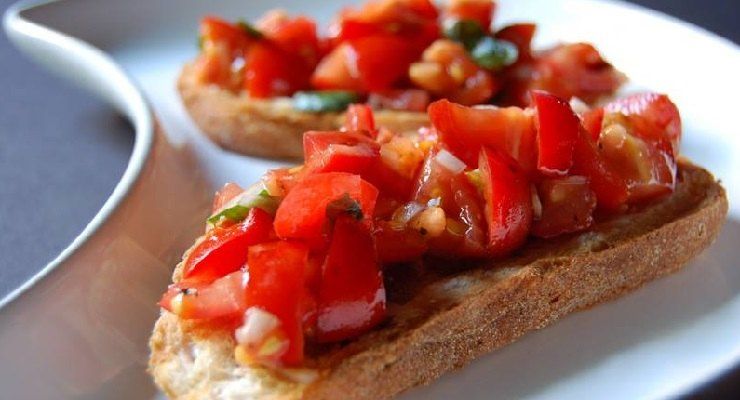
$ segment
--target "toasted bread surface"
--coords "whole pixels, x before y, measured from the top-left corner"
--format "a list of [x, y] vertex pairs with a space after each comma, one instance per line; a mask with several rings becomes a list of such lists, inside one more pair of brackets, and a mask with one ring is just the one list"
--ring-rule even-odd
[[[338, 130], [345, 121], [344, 113], [335, 112], [317, 113], [300, 112], [294, 109], [290, 98], [260, 99], [252, 99], [245, 92], [235, 93], [215, 85], [207, 85], [200, 82], [191, 63], [183, 68], [177, 85], [183, 104], [194, 121], [209, 138], [223, 148], [243, 154], [267, 157], [290, 158], [299, 158], [303, 156], [302, 145], [303, 133], [310, 130]], [[426, 113], [379, 110], [374, 112], [376, 123], [395, 132], [402, 132], [415, 130], [429, 123]]]
[[[708, 172], [681, 159], [676, 191], [662, 202], [599, 223], [587, 232], [546, 240], [532, 240], [515, 255], [504, 260], [486, 261], [471, 265], [428, 265], [423, 271], [410, 267], [401, 267], [388, 272], [386, 279], [389, 300], [388, 319], [383, 325], [353, 341], [309, 350], [309, 366], [320, 372], [320, 378], [309, 385], [279, 379], [265, 369], [238, 367], [233, 358], [234, 342], [231, 331], [210, 329], [198, 323], [181, 320], [164, 310], [157, 323], [151, 341], [150, 369], [158, 385], [172, 398], [367, 399], [389, 398], [411, 387], [430, 382], [445, 372], [461, 367], [477, 356], [510, 343], [529, 331], [543, 328], [565, 315], [623, 295], [656, 278], [677, 270], [709, 245], [720, 231], [728, 206], [725, 191]], [[178, 281], [181, 273], [178, 265], [173, 280]]]

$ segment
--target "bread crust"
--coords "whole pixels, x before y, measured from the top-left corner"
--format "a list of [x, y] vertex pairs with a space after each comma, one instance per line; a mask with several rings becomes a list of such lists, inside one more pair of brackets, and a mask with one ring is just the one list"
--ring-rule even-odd
[[[231, 332], [208, 329], [195, 323], [182, 321], [165, 310], [157, 323], [151, 341], [150, 370], [159, 386], [172, 398], [227, 398], [235, 392], [240, 398], [309, 399], [386, 399], [414, 386], [429, 383], [444, 373], [463, 366], [476, 357], [512, 342], [529, 331], [545, 327], [567, 314], [619, 297], [658, 277], [674, 272], [707, 247], [717, 236], [725, 218], [728, 206], [725, 191], [709, 172], [680, 160], [677, 190], [667, 199], [644, 209], [601, 222], [588, 232], [547, 240], [532, 240], [516, 255], [500, 261], [487, 261], [452, 274], [431, 266], [421, 273], [410, 267], [387, 276], [389, 319], [381, 327], [347, 344], [312, 350], [311, 365], [321, 372], [320, 378], [310, 386], [280, 380], [264, 370], [236, 366], [232, 356], [234, 343]], [[239, 382], [258, 382], [260, 390], [239, 390]], [[180, 276], [179, 265], [174, 275], [175, 282]]]
[[[191, 117], [206, 136], [223, 148], [248, 155], [277, 158], [301, 158], [303, 154], [302, 147], [302, 137], [304, 132], [312, 130], [322, 130], [329, 131], [339, 129], [345, 121], [344, 113], [333, 112], [313, 113], [295, 111], [289, 98], [263, 99], [252, 99], [245, 92], [235, 93], [215, 85], [205, 84], [199, 81], [193, 64], [188, 64], [183, 67], [177, 83], [177, 87], [184, 105]], [[413, 131], [430, 123], [426, 113], [380, 110], [373, 112], [376, 123], [395, 132]]]

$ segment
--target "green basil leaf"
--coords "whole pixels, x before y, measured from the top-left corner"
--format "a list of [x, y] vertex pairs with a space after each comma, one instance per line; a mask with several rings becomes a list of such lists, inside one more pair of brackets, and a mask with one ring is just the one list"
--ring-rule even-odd
[[233, 221], [238, 222], [244, 220], [248, 215], [251, 207], [247, 207], [240, 205], [235, 205], [235, 206], [225, 209], [218, 213], [208, 218], [208, 222], [215, 225], [223, 218]]
[[236, 22], [236, 26], [242, 29], [249, 36], [256, 39], [262, 39], [264, 36], [257, 28], [247, 22], [243, 20], [239, 20]]
[[202, 51], [204, 46], [204, 39], [203, 35], [198, 35], [197, 42], [198, 49]]
[[479, 23], [473, 20], [457, 20], [446, 26], [444, 30], [444, 36], [452, 40], [460, 43], [469, 51], [474, 48], [480, 39], [484, 37], [486, 33]]
[[351, 91], [338, 91], [302, 91], [296, 92], [293, 96], [293, 106], [298, 110], [308, 112], [322, 112], [341, 111], [347, 108], [348, 105], [359, 100], [358, 94]]
[[496, 39], [487, 36], [479, 40], [471, 52], [471, 56], [476, 63], [481, 67], [488, 70], [497, 71], [516, 62], [518, 58], [518, 49], [513, 43], [503, 40]]

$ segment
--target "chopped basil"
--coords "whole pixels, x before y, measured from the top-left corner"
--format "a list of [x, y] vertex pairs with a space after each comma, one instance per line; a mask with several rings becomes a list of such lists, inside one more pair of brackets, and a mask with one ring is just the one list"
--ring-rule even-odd
[[485, 36], [485, 31], [478, 22], [471, 20], [458, 20], [446, 26], [444, 30], [444, 36], [450, 39], [460, 43], [469, 51], [473, 49], [480, 39]]
[[274, 214], [277, 208], [279, 202], [279, 198], [271, 195], [264, 189], [257, 194], [246, 192], [238, 198], [234, 205], [224, 209], [208, 218], [207, 222], [216, 226], [224, 219], [234, 222], [239, 222], [247, 218], [250, 209], [256, 207], [262, 209], [270, 214]]
[[358, 101], [359, 97], [357, 93], [350, 91], [341, 91], [302, 91], [296, 92], [293, 96], [293, 105], [297, 110], [309, 112], [319, 112], [342, 111], [351, 103]]
[[332, 220], [339, 216], [341, 214], [347, 214], [358, 221], [363, 219], [364, 217], [361, 207], [358, 201], [350, 197], [346, 192], [343, 196], [330, 202], [327, 206], [326, 209], [327, 216]]
[[518, 51], [516, 46], [508, 41], [496, 39], [488, 36], [481, 38], [470, 52], [473, 59], [480, 67], [494, 71], [499, 70], [516, 62], [518, 55]]
[[239, 27], [251, 37], [257, 39], [261, 39], [264, 35], [256, 28], [254, 26], [243, 20], [238, 20], [236, 23], [237, 27]]

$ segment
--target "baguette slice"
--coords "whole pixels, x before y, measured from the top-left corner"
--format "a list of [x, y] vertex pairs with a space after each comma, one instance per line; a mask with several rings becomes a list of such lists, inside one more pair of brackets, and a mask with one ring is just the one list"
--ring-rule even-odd
[[[248, 155], [277, 158], [301, 158], [303, 154], [302, 145], [303, 133], [310, 130], [336, 130], [344, 124], [345, 117], [343, 112], [311, 113], [298, 111], [294, 109], [290, 98], [262, 99], [252, 99], [243, 92], [235, 93], [215, 85], [200, 83], [192, 63], [182, 69], [177, 85], [183, 104], [194, 121], [211, 140], [225, 149]], [[379, 110], [374, 112], [375, 123], [396, 132], [413, 131], [430, 123], [426, 113]]]
[[[423, 274], [410, 267], [388, 271], [386, 277], [389, 302], [389, 318], [382, 326], [346, 344], [311, 349], [310, 366], [319, 372], [319, 378], [310, 385], [279, 379], [265, 369], [240, 367], [234, 362], [232, 331], [210, 329], [198, 323], [183, 321], [164, 310], [156, 325], [151, 340], [150, 370], [159, 386], [172, 398], [316, 399], [386, 399], [417, 385], [429, 383], [445, 372], [461, 367], [476, 357], [510, 343], [531, 330], [543, 328], [568, 314], [623, 295], [654, 279], [677, 270], [709, 245], [718, 235], [728, 209], [725, 191], [710, 173], [681, 159], [676, 190], [668, 199], [638, 211], [601, 222], [588, 232], [547, 240], [532, 240], [515, 256], [499, 261], [488, 261], [449, 273], [443, 274], [430, 265]], [[179, 280], [181, 272], [179, 265], [174, 274], [174, 281]]]

